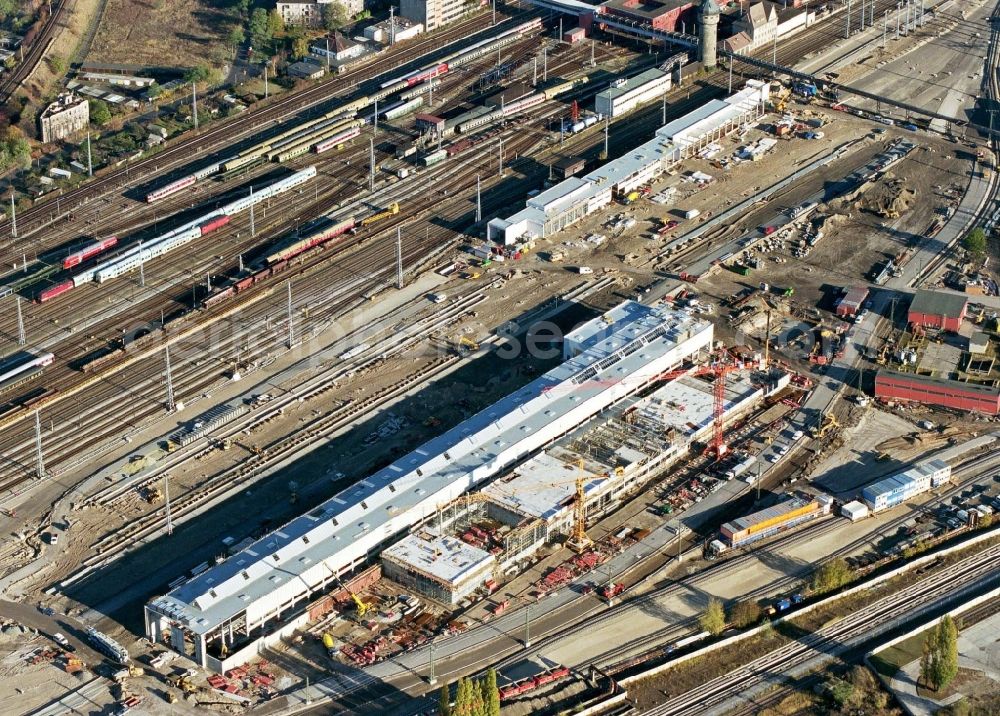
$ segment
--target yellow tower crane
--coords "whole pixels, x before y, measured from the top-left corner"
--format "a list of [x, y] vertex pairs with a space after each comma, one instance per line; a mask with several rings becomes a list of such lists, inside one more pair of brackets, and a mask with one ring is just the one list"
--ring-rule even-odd
[[584, 551], [594, 543], [586, 533], [586, 501], [584, 489], [587, 475], [584, 471], [584, 460], [580, 458], [577, 462], [577, 475], [574, 481], [575, 485], [574, 519], [571, 535], [566, 545], [575, 552], [579, 553]]

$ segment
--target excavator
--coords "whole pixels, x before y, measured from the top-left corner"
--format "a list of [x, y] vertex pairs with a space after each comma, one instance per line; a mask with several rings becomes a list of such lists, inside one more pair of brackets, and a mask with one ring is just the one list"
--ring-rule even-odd
[[827, 435], [832, 429], [841, 427], [836, 417], [833, 413], [827, 413], [823, 416], [821, 424], [813, 427], [811, 431], [811, 437], [815, 439], [821, 439]]

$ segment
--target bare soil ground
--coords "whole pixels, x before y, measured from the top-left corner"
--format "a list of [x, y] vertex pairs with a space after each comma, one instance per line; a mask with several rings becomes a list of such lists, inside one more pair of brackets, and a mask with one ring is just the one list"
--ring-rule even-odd
[[[884, 218], [867, 210], [864, 195], [852, 201], [835, 201], [819, 207], [817, 216], [830, 216], [823, 228], [824, 236], [805, 258], [795, 258], [789, 249], [767, 254], [760, 268], [748, 279], [729, 271], [721, 271], [699, 283], [699, 290], [713, 295], [728, 296], [749, 285], [764, 281], [775, 286], [792, 286], [795, 290], [795, 301], [801, 305], [819, 305], [826, 309], [832, 307], [833, 289], [865, 282], [867, 275], [875, 265], [901, 252], [910, 242], [923, 235], [934, 219], [936, 211], [949, 204], [950, 198], [944, 194], [951, 186], [965, 186], [965, 159], [956, 159], [953, 145], [921, 134], [916, 149], [871, 189], [872, 195], [889, 193], [892, 182], [900, 179], [907, 192], [912, 192], [912, 201], [897, 218]], [[877, 136], [877, 146], [882, 146], [894, 137], [892, 131]], [[865, 125], [846, 120], [857, 131], [864, 131]], [[785, 258], [785, 263], [777, 263], [772, 257]], [[829, 112], [835, 118], [841, 113]], [[899, 134], [912, 140], [914, 136]]]
[[109, 0], [87, 60], [111, 63], [190, 67], [202, 63], [217, 66], [229, 61], [232, 52], [225, 44], [225, 37], [236, 21], [226, 13], [222, 0]]

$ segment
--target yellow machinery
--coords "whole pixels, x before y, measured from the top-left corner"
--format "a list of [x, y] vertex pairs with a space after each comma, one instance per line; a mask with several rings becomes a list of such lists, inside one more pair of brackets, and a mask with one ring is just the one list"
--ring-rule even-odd
[[479, 344], [475, 341], [463, 335], [459, 341], [459, 346], [469, 349], [471, 351], [476, 351], [480, 348]]
[[814, 426], [811, 432], [812, 437], [816, 439], [821, 439], [826, 436], [826, 434], [835, 428], [841, 427], [833, 413], [825, 413], [822, 422], [819, 426]]
[[399, 213], [399, 204], [394, 202], [385, 210], [377, 213], [362, 220], [360, 225], [367, 226]]
[[369, 606], [364, 602], [355, 594], [352, 592], [349, 593], [356, 606], [357, 612], [357, 616], [359, 619], [363, 618], [366, 614], [368, 610]]
[[571, 535], [566, 545], [575, 552], [579, 553], [584, 551], [594, 543], [586, 533], [586, 506], [584, 488], [586, 480], [586, 474], [584, 470], [584, 462], [581, 458], [577, 463], [578, 472], [575, 481], [575, 492], [574, 517]]

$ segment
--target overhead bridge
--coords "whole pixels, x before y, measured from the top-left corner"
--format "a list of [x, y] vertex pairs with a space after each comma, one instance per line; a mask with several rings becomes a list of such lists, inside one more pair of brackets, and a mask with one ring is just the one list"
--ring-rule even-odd
[[614, 28], [628, 33], [694, 49], [698, 47], [698, 37], [684, 33], [663, 31], [654, 29], [647, 23], [631, 22], [626, 19], [605, 14], [595, 15], [594, 22], [604, 26]]
[[993, 134], [1000, 137], [1000, 130], [993, 130], [987, 127], [940, 113], [921, 107], [846, 85], [834, 82], [778, 64], [761, 59], [720, 49], [719, 55], [725, 57], [798, 80], [815, 84], [828, 90], [841, 92], [869, 99], [881, 104], [899, 108], [908, 113], [942, 121], [962, 127], [972, 127], [986, 134]]

